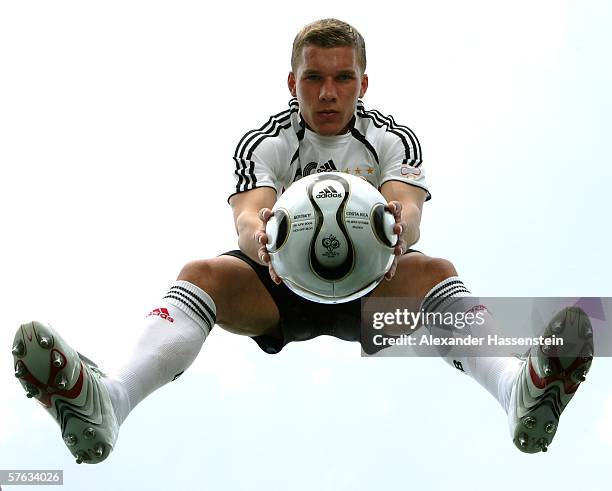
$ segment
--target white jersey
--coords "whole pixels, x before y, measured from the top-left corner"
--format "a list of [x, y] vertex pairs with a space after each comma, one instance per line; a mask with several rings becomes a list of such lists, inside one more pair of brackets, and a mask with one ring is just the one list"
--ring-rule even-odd
[[289, 109], [273, 116], [259, 129], [248, 132], [239, 142], [234, 155], [235, 167], [235, 186], [230, 195], [261, 187], [275, 188], [278, 196], [294, 182], [304, 176], [323, 171], [338, 171], [364, 177], [378, 189], [385, 182], [395, 180], [424, 189], [430, 198], [422, 167], [421, 149], [415, 134], [407, 127], [396, 124], [392, 116], [385, 116], [374, 110], [366, 110], [361, 99], [357, 104], [355, 114], [350, 124], [350, 131], [345, 134], [334, 136], [320, 136], [306, 127], [300, 115], [297, 99], [293, 98], [289, 103]]

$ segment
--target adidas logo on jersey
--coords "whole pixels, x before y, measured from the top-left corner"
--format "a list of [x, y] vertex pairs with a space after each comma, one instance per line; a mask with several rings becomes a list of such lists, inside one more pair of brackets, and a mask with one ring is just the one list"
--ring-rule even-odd
[[311, 162], [304, 167], [303, 172], [303, 177], [315, 173], [337, 171], [337, 169], [332, 159], [331, 159], [325, 163], [319, 164], [316, 162]]
[[336, 190], [333, 186], [329, 185], [318, 193], [315, 198], [319, 199], [322, 198], [341, 198], [343, 195]]
[[317, 163], [319, 162], [311, 162], [302, 168], [299, 165], [294, 176], [293, 181], [294, 183], [303, 177], [316, 173], [329, 172], [337, 172], [338, 170], [335, 165], [332, 159], [322, 164]]
[[153, 310], [147, 315], [147, 317], [152, 316], [158, 316], [172, 323], [174, 320], [170, 315], [168, 310], [165, 308], [157, 308]]

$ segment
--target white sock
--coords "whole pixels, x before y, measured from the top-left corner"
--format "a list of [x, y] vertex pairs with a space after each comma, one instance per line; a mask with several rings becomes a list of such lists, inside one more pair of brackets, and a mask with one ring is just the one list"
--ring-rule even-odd
[[[524, 361], [514, 357], [488, 357], [482, 356], [482, 346], [455, 346], [446, 348], [440, 354], [450, 365], [471, 377], [496, 398], [507, 413], [514, 379]], [[459, 312], [466, 313], [473, 307], [477, 307], [485, 322], [478, 326], [478, 332], [481, 337], [490, 334], [499, 334], [499, 329], [490, 313], [477, 306], [478, 302], [472, 300], [469, 292], [461, 280], [457, 277], [451, 277], [442, 281], [428, 292], [421, 305], [421, 309], [426, 312]], [[443, 337], [448, 336], [450, 332], [437, 328], [430, 328], [431, 335]]]
[[198, 287], [186, 281], [176, 281], [163, 298], [145, 319], [145, 326], [134, 348], [132, 355], [121, 369], [104, 380], [109, 392], [120, 425], [134, 407], [152, 392], [181, 375], [194, 361], [216, 320], [216, 307], [211, 297]]

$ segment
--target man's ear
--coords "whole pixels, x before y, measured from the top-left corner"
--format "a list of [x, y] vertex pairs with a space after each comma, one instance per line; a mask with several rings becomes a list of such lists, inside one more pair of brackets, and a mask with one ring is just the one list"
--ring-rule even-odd
[[293, 97], [297, 97], [296, 86], [296, 80], [295, 76], [293, 72], [290, 72], [288, 76], [287, 84], [290, 92]]
[[368, 86], [368, 75], [363, 73], [361, 81], [360, 93], [359, 98], [363, 98], [367, 90]]

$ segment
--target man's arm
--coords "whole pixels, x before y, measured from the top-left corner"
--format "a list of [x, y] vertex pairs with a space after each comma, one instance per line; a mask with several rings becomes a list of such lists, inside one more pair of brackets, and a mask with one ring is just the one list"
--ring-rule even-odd
[[271, 209], [276, 201], [276, 191], [269, 187], [261, 187], [233, 195], [229, 201], [233, 211], [235, 226], [238, 236], [238, 240], [239, 248], [249, 257], [260, 264], [267, 265], [260, 256], [259, 251], [263, 243], [258, 241], [262, 231], [265, 236], [265, 222], [269, 216], [267, 216], [263, 222], [260, 213], [261, 209]]
[[[399, 234], [399, 240], [395, 248], [396, 257], [401, 256], [405, 251], [419, 240], [420, 234], [420, 224], [423, 204], [427, 196], [426, 191], [419, 187], [410, 185], [399, 181], [387, 181], [381, 187], [381, 192], [388, 203], [387, 208], [394, 214], [396, 223], [394, 233]], [[393, 277], [397, 263], [397, 259], [385, 277], [390, 280]]]

